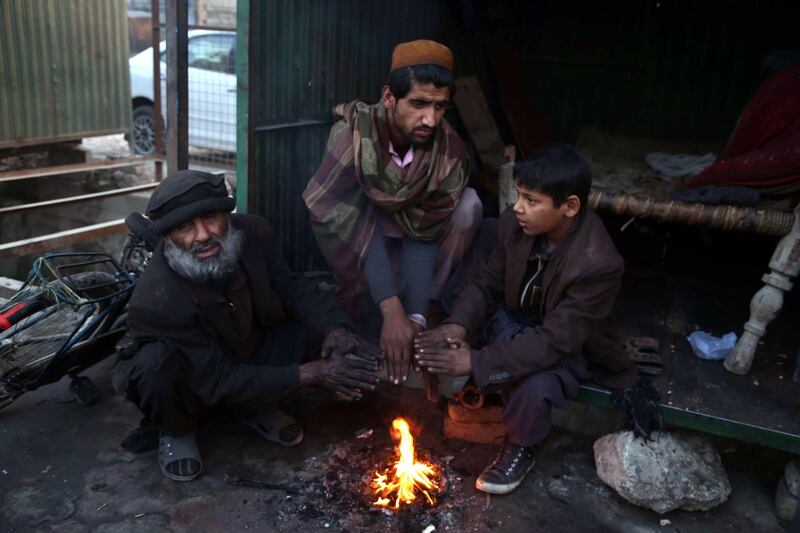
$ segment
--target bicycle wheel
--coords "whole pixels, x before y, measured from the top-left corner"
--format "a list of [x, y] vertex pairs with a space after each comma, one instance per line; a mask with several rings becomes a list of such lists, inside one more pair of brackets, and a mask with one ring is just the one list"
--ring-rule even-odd
[[[29, 316], [24, 318], [0, 334], [0, 408], [5, 407], [25, 391], [25, 384], [37, 374], [82, 327], [86, 327], [110, 302], [102, 301], [89, 305], [75, 306], [52, 299], [52, 304]], [[64, 279], [73, 290], [87, 293], [87, 297], [94, 298], [113, 293], [115, 288], [109, 284], [115, 281], [114, 275], [103, 272], [82, 272], [70, 276]], [[43, 290], [26, 298], [39, 298], [48, 297]]]

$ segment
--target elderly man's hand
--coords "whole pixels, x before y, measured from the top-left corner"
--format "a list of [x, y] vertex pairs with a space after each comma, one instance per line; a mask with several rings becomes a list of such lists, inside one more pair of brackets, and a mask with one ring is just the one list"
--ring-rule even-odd
[[327, 358], [336, 355], [344, 355], [351, 353], [358, 355], [362, 358], [374, 361], [379, 361], [383, 359], [383, 354], [374, 343], [368, 341], [362, 337], [342, 327], [330, 331], [323, 342], [321, 352], [322, 358]]
[[418, 350], [415, 356], [417, 364], [426, 369], [433, 374], [439, 374], [453, 376], [463, 376], [471, 374], [471, 347], [465, 340], [458, 338], [446, 338], [447, 345], [441, 348], [437, 347], [422, 348]]
[[375, 372], [378, 368], [378, 361], [365, 359], [349, 354], [340, 354], [336, 353], [329, 357], [301, 365], [299, 369], [299, 385], [321, 385], [336, 391], [350, 398], [361, 399], [365, 390], [374, 390], [379, 379]]

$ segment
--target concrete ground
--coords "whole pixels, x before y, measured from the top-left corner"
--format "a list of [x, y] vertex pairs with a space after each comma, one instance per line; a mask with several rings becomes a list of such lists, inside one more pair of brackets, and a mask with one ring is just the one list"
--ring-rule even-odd
[[[99, 403], [85, 408], [71, 400], [66, 380], [25, 395], [0, 413], [0, 531], [255, 531], [386, 530], [419, 531], [432, 524], [440, 531], [678, 531], [683, 532], [782, 531], [773, 510], [774, 485], [728, 469], [733, 489], [730, 501], [708, 512], [674, 512], [661, 516], [625, 502], [595, 476], [591, 438], [557, 430], [539, 450], [536, 467], [517, 491], [507, 496], [490, 498], [474, 489], [474, 479], [494, 454], [494, 447], [442, 439], [443, 409], [426, 401], [418, 391], [381, 390], [368, 400], [353, 404], [333, 401], [328, 391], [310, 390], [299, 395], [292, 409], [307, 431], [302, 445], [288, 449], [269, 444], [252, 431], [223, 416], [206, 424], [199, 437], [205, 463], [205, 475], [193, 483], [175, 483], [159, 473], [155, 451], [135, 455], [122, 449], [119, 444], [139, 422], [138, 411], [110, 389], [110, 358], [88, 372], [104, 393]], [[389, 420], [398, 412], [407, 415], [417, 426], [418, 446], [446, 465], [449, 485], [436, 506], [394, 513], [370, 511], [367, 483], [373, 473], [352, 471], [363, 456], [390, 457], [392, 445], [388, 435]], [[223, 481], [225, 474], [287, 486], [291, 492], [232, 486]], [[369, 440], [355, 439], [355, 433], [367, 427], [375, 431]], [[338, 483], [349, 469], [357, 483]]]
[[[496, 448], [442, 438], [443, 409], [426, 401], [421, 393], [386, 387], [367, 400], [355, 404], [335, 402], [325, 390], [300, 393], [292, 410], [306, 429], [306, 440], [297, 448], [283, 449], [262, 440], [258, 435], [223, 416], [206, 424], [199, 437], [205, 463], [205, 476], [192, 483], [177, 483], [164, 478], [158, 470], [155, 450], [134, 456], [119, 445], [139, 423], [138, 411], [110, 389], [110, 359], [88, 371], [104, 394], [97, 404], [83, 408], [71, 399], [66, 380], [23, 396], [0, 414], [0, 531], [314, 531], [327, 530], [376, 531], [421, 531], [431, 525], [439, 531], [679, 531], [683, 532], [780, 531], [786, 526], [775, 519], [773, 500], [777, 469], [748, 465], [748, 452], [728, 452], [738, 444], [719, 446], [733, 489], [730, 501], [708, 512], [674, 512], [661, 516], [628, 503], [597, 479], [591, 445], [605, 414], [592, 411], [593, 419], [570, 419], [569, 427], [589, 434], [558, 430], [539, 448], [536, 466], [521, 487], [511, 495], [490, 498], [474, 489], [474, 479], [493, 456]], [[416, 423], [419, 449], [430, 454], [442, 466], [448, 484], [435, 507], [386, 514], [371, 507], [367, 486], [377, 462], [391, 457], [390, 420], [401, 413]], [[144, 206], [146, 194], [124, 201], [118, 199], [52, 216], [21, 217], [4, 226], [27, 234], [4, 235], [4, 241], [61, 229], [57, 224], [110, 220]], [[120, 171], [114, 174], [39, 181], [35, 195], [94, 192], [101, 185], [113, 187], [128, 186], [148, 179]], [[225, 482], [225, 474], [285, 486], [290, 492], [233, 486]], [[0, 276], [23, 277], [31, 258], [1, 258]], [[88, 146], [94, 154], [113, 156], [125, 149], [120, 139], [110, 138]], [[356, 439], [355, 434], [364, 429], [374, 430], [371, 439]], [[762, 466], [763, 449], [751, 450]], [[103, 243], [114, 254], [119, 242]], [[786, 461], [779, 458], [773, 462], [781, 467]]]

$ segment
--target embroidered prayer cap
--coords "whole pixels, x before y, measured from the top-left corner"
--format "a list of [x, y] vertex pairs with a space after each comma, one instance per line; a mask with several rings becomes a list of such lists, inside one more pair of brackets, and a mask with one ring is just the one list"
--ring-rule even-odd
[[422, 39], [403, 43], [396, 45], [393, 51], [390, 71], [405, 67], [427, 64], [432, 64], [440, 66], [452, 72], [453, 68], [453, 55], [450, 49], [446, 46], [434, 41]]
[[175, 227], [198, 216], [218, 211], [231, 212], [235, 207], [235, 200], [228, 195], [223, 176], [195, 170], [182, 170], [165, 178], [154, 191], [149, 200], [146, 210], [146, 214], [154, 223], [154, 230], [160, 234], [165, 234]]

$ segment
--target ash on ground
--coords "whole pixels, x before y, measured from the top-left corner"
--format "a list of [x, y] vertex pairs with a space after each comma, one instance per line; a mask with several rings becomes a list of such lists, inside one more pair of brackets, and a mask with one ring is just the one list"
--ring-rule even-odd
[[402, 504], [399, 510], [375, 506], [376, 495], [370, 485], [377, 472], [383, 472], [393, 466], [396, 459], [396, 442], [387, 437], [374, 437], [368, 440], [355, 439], [329, 446], [325, 453], [307, 459], [289, 484], [298, 494], [284, 496], [285, 503], [278, 512], [280, 522], [298, 521], [306, 525], [341, 530], [389, 529], [395, 531], [421, 531], [432, 525], [438, 530], [461, 530], [467, 516], [467, 509], [476, 504], [474, 494], [464, 494], [462, 477], [449, 466], [454, 456], [417, 448], [417, 460], [436, 464], [438, 490], [434, 491], [435, 502], [431, 506], [421, 492], [411, 505]]

